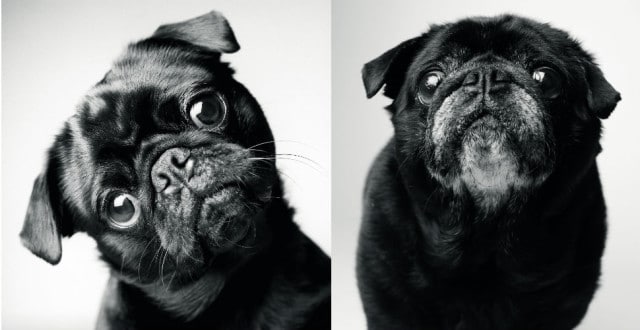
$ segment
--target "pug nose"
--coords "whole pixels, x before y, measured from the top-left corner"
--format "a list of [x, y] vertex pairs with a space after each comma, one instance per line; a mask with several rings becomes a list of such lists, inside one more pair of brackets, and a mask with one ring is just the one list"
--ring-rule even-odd
[[190, 179], [193, 174], [193, 166], [194, 162], [190, 155], [190, 150], [183, 148], [172, 148], [165, 151], [158, 159], [152, 167], [151, 174], [151, 181], [157, 193], [164, 193], [169, 194], [178, 190]]
[[483, 69], [470, 72], [466, 75], [462, 83], [467, 89], [482, 91], [485, 93], [489, 93], [503, 88], [513, 81], [511, 77], [508, 73], [498, 69], [492, 69], [486, 70]]

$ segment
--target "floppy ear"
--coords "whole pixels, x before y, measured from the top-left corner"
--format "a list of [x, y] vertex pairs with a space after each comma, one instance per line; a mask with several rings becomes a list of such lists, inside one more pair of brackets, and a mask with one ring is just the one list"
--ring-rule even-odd
[[220, 12], [212, 11], [207, 14], [178, 23], [169, 24], [160, 26], [151, 37], [173, 39], [185, 41], [215, 51], [223, 53], [232, 53], [238, 51], [240, 47], [230, 26], [227, 21]]
[[366, 92], [367, 98], [371, 98], [385, 85], [384, 95], [391, 98], [395, 98], [401, 86], [411, 61], [418, 50], [423, 37], [421, 36], [406, 41], [389, 50], [373, 60], [365, 64], [362, 70], [362, 77]]
[[62, 216], [61, 199], [58, 195], [56, 186], [52, 186], [51, 179], [56, 180], [50, 160], [45, 170], [35, 181], [23, 226], [20, 235], [22, 244], [37, 256], [54, 265], [60, 261], [62, 252], [61, 241], [61, 234], [62, 230], [61, 225]]
[[621, 99], [620, 93], [616, 91], [613, 87], [605, 78], [601, 70], [595, 65], [591, 63], [585, 66], [586, 79], [588, 84], [587, 99], [587, 104], [590, 110], [600, 118], [604, 119], [608, 117], [615, 108], [617, 104]]

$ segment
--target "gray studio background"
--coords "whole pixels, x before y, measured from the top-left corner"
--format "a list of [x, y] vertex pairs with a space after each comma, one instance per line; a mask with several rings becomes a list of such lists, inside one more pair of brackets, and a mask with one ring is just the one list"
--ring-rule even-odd
[[222, 55], [237, 70], [236, 78], [248, 88], [262, 105], [275, 136], [279, 153], [297, 153], [313, 159], [318, 165], [284, 160], [278, 161], [291, 202], [297, 209], [296, 220], [305, 232], [327, 252], [331, 251], [330, 234], [330, 3], [326, 1], [170, 1], [64, 1], [4, 0], [2, 6], [2, 229], [2, 323], [3, 329], [93, 329], [108, 271], [98, 259], [94, 241], [84, 234], [78, 234], [63, 241], [63, 256], [59, 265], [52, 266], [34, 256], [20, 245], [18, 238], [34, 179], [42, 169], [45, 151], [66, 119], [72, 115], [82, 95], [101, 78], [128, 42], [149, 36], [160, 24], [179, 21], [201, 15], [213, 9], [221, 11], [228, 19], [241, 46], [239, 53]]
[[332, 323], [334, 329], [360, 330], [366, 328], [355, 281], [355, 251], [360, 221], [362, 188], [369, 165], [393, 132], [384, 107], [390, 101], [379, 95], [367, 101], [360, 78], [362, 65], [395, 45], [426, 30], [430, 23], [440, 23], [472, 15], [489, 15], [510, 12], [549, 22], [579, 38], [586, 49], [593, 52], [610, 82], [622, 93], [623, 99], [611, 117], [604, 121], [603, 151], [598, 158], [609, 217], [609, 234], [604, 259], [601, 286], [579, 330], [635, 330], [639, 328], [640, 272], [640, 147], [640, 89], [638, 64], [640, 20], [640, 3], [631, 0], [598, 2], [541, 0], [537, 1], [415, 1], [319, 0], [315, 1], [237, 0], [215, 1], [66, 1], [2, 0], [2, 24], [2, 327], [8, 329], [92, 329], [108, 270], [98, 261], [94, 242], [82, 233], [64, 241], [62, 262], [55, 268], [36, 258], [20, 245], [18, 238], [33, 180], [42, 169], [44, 152], [85, 91], [103, 75], [127, 42], [147, 36], [161, 23], [180, 21], [217, 8], [227, 16], [242, 48], [238, 53], [223, 56], [237, 71], [236, 78], [247, 86], [262, 105], [277, 139], [291, 141], [278, 143], [279, 152], [300, 153], [321, 164], [321, 169], [285, 161], [278, 164], [285, 173], [286, 188], [298, 212], [295, 220], [326, 252], [332, 252]]
[[333, 80], [332, 155], [333, 165], [332, 196], [333, 288], [332, 321], [335, 329], [364, 329], [364, 318], [358, 296], [355, 279], [355, 254], [361, 211], [361, 196], [366, 173], [374, 157], [392, 134], [392, 126], [383, 107], [390, 102], [381, 94], [367, 101], [360, 78], [360, 70], [363, 64], [403, 41], [425, 31], [430, 23], [440, 23], [472, 15], [491, 15], [508, 12], [527, 16], [550, 23], [569, 32], [583, 42], [584, 47], [595, 54], [608, 80], [621, 92], [623, 99], [611, 117], [604, 122], [603, 151], [598, 158], [608, 208], [609, 232], [603, 267], [602, 285], [590, 307], [588, 314], [578, 329], [585, 330], [615, 329], [620, 330], [639, 330], [640, 268], [640, 201], [638, 190], [640, 186], [640, 149], [637, 145], [640, 141], [640, 89], [638, 64], [640, 20], [640, 6], [635, 1], [486, 1], [376, 1], [351, 0], [332, 2], [332, 64]]

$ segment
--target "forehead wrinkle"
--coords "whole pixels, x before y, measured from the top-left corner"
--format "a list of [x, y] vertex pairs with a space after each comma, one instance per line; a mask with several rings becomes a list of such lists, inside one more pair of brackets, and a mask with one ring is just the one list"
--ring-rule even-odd
[[[495, 51], [504, 46], [509, 47], [515, 45], [520, 49], [525, 45], [531, 46], [535, 45], [535, 49], [540, 48], [540, 44], [549, 48], [548, 38], [532, 27], [530, 23], [524, 19], [508, 17], [501, 17], [496, 19], [483, 17], [469, 19], [449, 26], [446, 32], [441, 34], [439, 40], [441, 45], [457, 46], [447, 48], [467, 48], [475, 52], [479, 52], [492, 50]], [[516, 49], [503, 49], [509, 53], [514, 53]], [[495, 42], [500, 42], [496, 46]], [[503, 42], [507, 40], [511, 42]]]
[[92, 139], [93, 144], [104, 145], [111, 141], [115, 142], [119, 141], [124, 144], [131, 144], [135, 141], [135, 137], [137, 130], [135, 123], [135, 112], [131, 111], [129, 103], [126, 95], [120, 95], [119, 91], [102, 88], [100, 93], [92, 93], [90, 98], [83, 105], [83, 110], [81, 114], [83, 121], [81, 122], [88, 138]]
[[204, 58], [197, 58], [196, 56], [182, 50], [168, 47], [158, 47], [150, 49], [139, 47], [135, 44], [130, 46], [121, 58], [115, 62], [109, 79], [120, 80], [128, 87], [135, 88], [141, 86], [154, 86], [164, 89], [186, 81], [199, 80], [214, 80], [213, 74], [200, 65]]
[[[215, 78], [211, 73], [203, 69], [181, 64], [156, 65], [153, 58], [149, 58], [150, 64], [141, 64], [135, 67], [127, 67], [113, 70], [109, 81], [103, 85], [97, 87], [92, 93], [92, 103], [100, 106], [100, 101], [93, 101], [111, 93], [126, 106], [135, 106], [136, 116], [144, 115], [145, 111], [152, 116], [152, 110], [166, 102], [165, 96], [171, 96], [179, 99], [179, 104], [183, 109], [186, 104], [199, 90], [212, 85]], [[145, 100], [155, 103], [146, 109], [139, 108], [139, 104], [131, 104], [131, 100], [140, 100], [140, 90], [146, 90], [150, 93]], [[92, 107], [92, 116], [97, 118], [102, 112], [112, 110], [103, 106], [101, 111]], [[122, 91], [136, 91], [132, 94], [124, 95]], [[118, 108], [121, 112], [128, 109]]]
[[[495, 54], [529, 70], [536, 62], [552, 64], [557, 69], [566, 77], [570, 75], [561, 64], [567, 60], [562, 60], [567, 54], [560, 53], [555, 49], [550, 49], [549, 42], [549, 37], [532, 27], [532, 23], [522, 19], [500, 20], [493, 21], [488, 18], [484, 19], [466, 21], [462, 24], [446, 25], [432, 35], [417, 57], [419, 60], [414, 63], [412, 72], [419, 71], [423, 68], [437, 62], [443, 70], [451, 72], [457, 69], [460, 65], [474, 56], [482, 53], [499, 51]], [[468, 39], [461, 38], [462, 35], [469, 35], [469, 30], [472, 34], [489, 41], [495, 41], [502, 35], [507, 34], [514, 40], [508, 44], [513, 48], [497, 49], [488, 43], [479, 43], [474, 38], [472, 44], [467, 44]], [[548, 33], [557, 34], [555, 29], [548, 27]], [[559, 35], [559, 37], [569, 40], [567, 35]], [[478, 48], [479, 44], [484, 48]]]
[[122, 93], [123, 87], [117, 83], [113, 85], [103, 85], [97, 86], [91, 91], [90, 91], [83, 104], [83, 109], [82, 114], [85, 126], [90, 125], [103, 129], [108, 128], [113, 124], [117, 125], [120, 131], [124, 130], [124, 127], [121, 127], [121, 120], [116, 120], [123, 116], [121, 111], [123, 100]]
[[97, 120], [104, 112], [114, 108], [118, 101], [118, 94], [122, 91], [126, 89], [123, 83], [119, 81], [115, 81], [108, 84], [104, 83], [94, 86], [91, 90], [90, 89], [82, 100], [81, 112], [84, 117], [89, 120]]

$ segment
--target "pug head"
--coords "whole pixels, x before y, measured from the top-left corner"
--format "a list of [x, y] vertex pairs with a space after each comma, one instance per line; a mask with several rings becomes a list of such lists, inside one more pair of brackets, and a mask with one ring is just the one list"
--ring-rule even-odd
[[600, 118], [608, 118], [621, 96], [607, 81], [588, 53], [565, 32], [525, 18], [506, 15], [490, 18], [471, 18], [449, 24], [432, 26], [427, 33], [404, 42], [365, 65], [362, 72], [367, 96], [372, 97], [385, 85], [384, 94], [394, 100], [389, 107], [395, 128], [396, 150], [400, 162], [417, 163], [415, 169], [457, 194], [470, 194], [478, 205], [485, 209], [494, 209], [505, 203], [513, 193], [530, 192], [544, 183], [557, 168], [565, 166], [567, 155], [586, 149], [599, 148]]
[[273, 136], [259, 105], [243, 85], [234, 80], [232, 68], [220, 60], [221, 54], [236, 52], [239, 46], [227, 21], [216, 11], [184, 22], [162, 26], [149, 38], [130, 44], [103, 79], [92, 88], [80, 103], [77, 113], [69, 119], [51, 147], [45, 171], [36, 179], [21, 236], [24, 245], [36, 255], [55, 265], [61, 258], [61, 237], [84, 231], [96, 239], [104, 260], [127, 281], [144, 285], [162, 282], [177, 287], [191, 283], [212, 268], [232, 267], [254, 253], [269, 239], [269, 229], [264, 216], [272, 198], [281, 198], [281, 188], [275, 166]]

